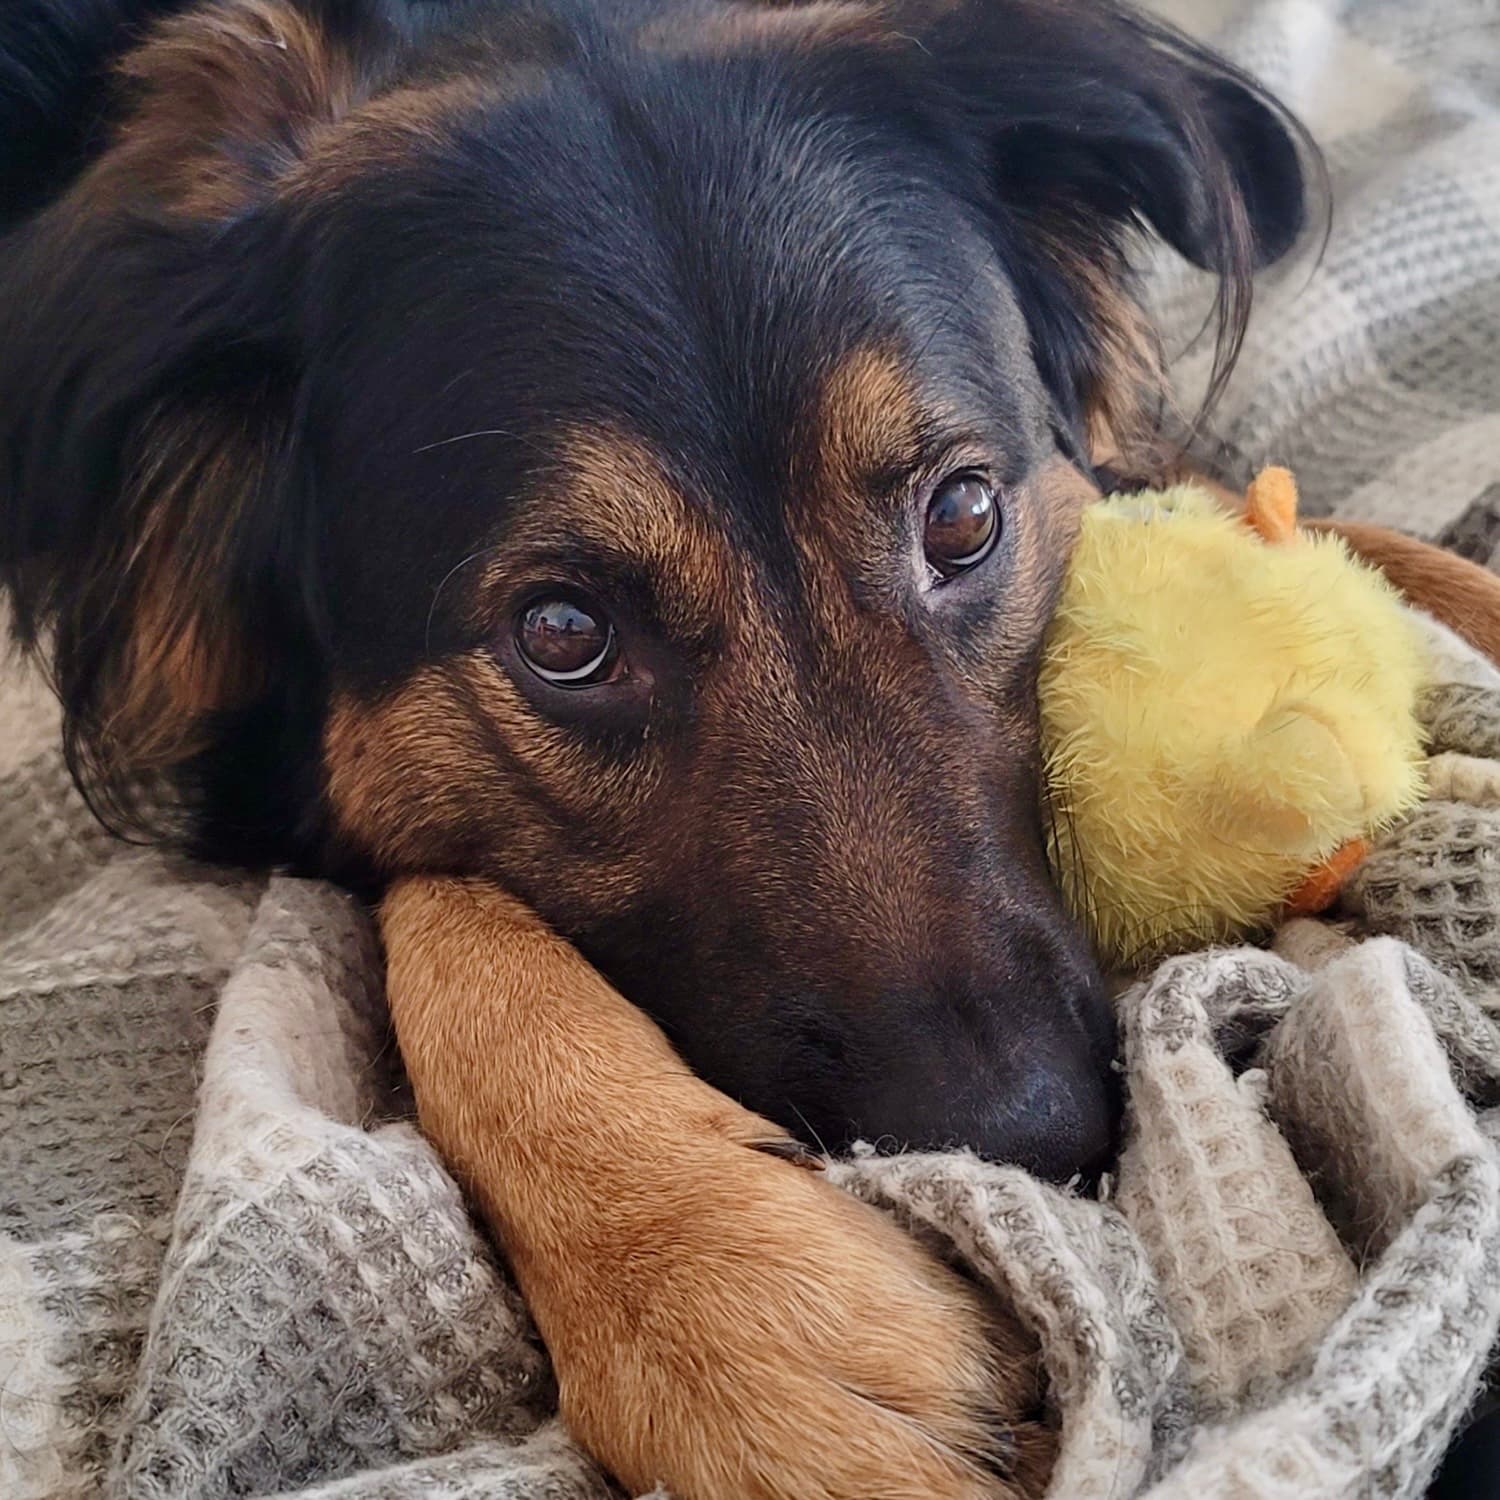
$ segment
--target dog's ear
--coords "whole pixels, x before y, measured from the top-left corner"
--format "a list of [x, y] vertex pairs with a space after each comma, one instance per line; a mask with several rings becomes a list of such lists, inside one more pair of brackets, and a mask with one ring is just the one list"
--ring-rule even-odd
[[1268, 263], [1288, 251], [1305, 219], [1299, 127], [1258, 84], [1185, 36], [1116, 4], [1002, 0], [951, 10], [936, 23], [938, 52], [949, 59], [948, 82], [974, 127], [986, 132], [997, 189], [1019, 212], [1075, 214], [1147, 225], [1195, 265], [1223, 273]]
[[1317, 157], [1293, 118], [1250, 78], [1180, 34], [1110, 0], [910, 0], [926, 17], [911, 22], [953, 136], [977, 155], [1002, 220], [999, 237], [1031, 323], [1036, 355], [1068, 421], [1129, 426], [1130, 388], [1159, 384], [1151, 370], [1152, 344], [1129, 292], [1128, 250], [1133, 232], [1151, 232], [1219, 279], [1219, 362], [1209, 400], [1216, 396], [1243, 336], [1253, 270], [1284, 255], [1297, 239], [1306, 217], [1306, 170]]
[[121, 65], [127, 99], [108, 145], [59, 198], [5, 242], [0, 297], [0, 565], [21, 642], [48, 648], [65, 711], [65, 739], [76, 777], [106, 817], [128, 822], [130, 785], [193, 756], [214, 716], [252, 703], [315, 626], [309, 588], [311, 529], [301, 478], [296, 287], [287, 280], [284, 216], [274, 211], [275, 184], [310, 136], [348, 108], [360, 88], [350, 58], [308, 13], [276, 0], [241, 0], [171, 19]]

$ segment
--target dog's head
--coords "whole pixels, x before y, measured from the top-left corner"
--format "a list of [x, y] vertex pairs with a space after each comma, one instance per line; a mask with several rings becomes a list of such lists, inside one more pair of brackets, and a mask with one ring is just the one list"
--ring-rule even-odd
[[92, 163], [6, 244], [0, 367], [4, 555], [23, 633], [51, 632], [76, 770], [97, 801], [118, 810], [131, 779], [166, 768], [192, 793], [200, 848], [367, 878], [425, 869], [489, 875], [526, 899], [653, 1015], [704, 1076], [802, 1134], [919, 1144], [955, 1140], [1059, 1174], [1098, 1159], [1110, 1136], [1109, 1025], [1098, 979], [1045, 870], [1033, 674], [1096, 442], [1129, 443], [1140, 402], [1156, 395], [1124, 272], [1127, 237], [1145, 227], [1223, 278], [1231, 343], [1252, 264], [1284, 251], [1302, 222], [1301, 172], [1287, 125], [1243, 80], [1179, 39], [1102, 0], [925, 0], [443, 7], [225, 0], [172, 20], [126, 62], [115, 127]]

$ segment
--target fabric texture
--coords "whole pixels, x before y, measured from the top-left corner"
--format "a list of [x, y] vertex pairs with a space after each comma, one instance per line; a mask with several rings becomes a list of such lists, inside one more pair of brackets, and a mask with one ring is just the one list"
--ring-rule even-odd
[[[1334, 514], [1404, 529], [1445, 543], [1484, 565], [1495, 565], [1500, 545], [1500, 391], [1495, 350], [1500, 344], [1500, 18], [1492, 0], [1149, 0], [1149, 8], [1211, 42], [1270, 86], [1305, 122], [1325, 155], [1333, 214], [1325, 247], [1315, 233], [1304, 251], [1261, 277], [1253, 323], [1234, 380], [1200, 447], [1228, 484], [1240, 489], [1267, 463], [1284, 464], [1297, 474], [1303, 515]], [[1161, 254], [1152, 262], [1154, 301], [1184, 409], [1191, 412], [1207, 378], [1212, 352], [1202, 333], [1208, 304], [1204, 279]]]
[[[614, 1492], [558, 1425], [548, 1364], [512, 1285], [412, 1120], [380, 1003], [381, 975], [368, 915], [330, 886], [209, 871], [109, 841], [67, 782], [48, 696], [18, 670], [0, 681], [0, 1494], [15, 1500], [197, 1500], [223, 1496], [581, 1500]], [[1500, 677], [1434, 627], [1437, 679], [1422, 708], [1435, 748], [1429, 804], [1380, 843], [1330, 923], [1292, 923], [1271, 950], [1225, 950], [1172, 959], [1120, 999], [1132, 1116], [1129, 1142], [1105, 1201], [1087, 1200], [962, 1154], [856, 1159], [833, 1168], [837, 1180], [956, 1254], [1019, 1309], [1040, 1338], [1063, 1443], [1052, 1492], [1059, 1500], [1418, 1496], [1481, 1379], [1500, 1316]], [[1218, 457], [1239, 480], [1272, 459], [1297, 468], [1307, 510], [1392, 523], [1495, 565], [1500, 528], [1500, 19], [1491, 0], [1163, 0], [1287, 96], [1327, 148], [1337, 211], [1324, 259], [1272, 277], [1218, 428]], [[1206, 358], [1191, 342], [1202, 288], [1164, 267], [1154, 283], [1188, 404]]]

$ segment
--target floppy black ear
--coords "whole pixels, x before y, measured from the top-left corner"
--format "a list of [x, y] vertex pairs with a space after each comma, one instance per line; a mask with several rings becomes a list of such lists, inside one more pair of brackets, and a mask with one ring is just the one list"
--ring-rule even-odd
[[991, 118], [996, 184], [1003, 198], [1022, 211], [1086, 212], [1122, 223], [1141, 221], [1201, 268], [1228, 272], [1269, 263], [1290, 249], [1304, 222], [1304, 181], [1295, 122], [1257, 86], [1222, 61], [1158, 26], [1106, 7], [1107, 26], [1094, 21], [1050, 39], [1051, 16], [1039, 30], [1043, 59], [976, 80]]
[[1087, 421], [1090, 412], [1112, 405], [1117, 426], [1126, 401], [1121, 389], [1149, 358], [1138, 314], [1127, 293], [1129, 240], [1138, 230], [1158, 235], [1188, 260], [1220, 276], [1218, 366], [1210, 395], [1216, 395], [1242, 339], [1253, 271], [1288, 252], [1306, 220], [1306, 163], [1317, 159], [1300, 126], [1263, 88], [1210, 51], [1115, 0], [962, 0], [936, 12], [919, 32], [950, 114], [950, 127], [975, 152], [999, 211], [1011, 268], [1020, 283], [1039, 360], [1069, 419]]
[[[1316, 154], [1301, 125], [1251, 80], [1227, 70], [1216, 73], [1200, 69], [1197, 76], [1200, 104], [1211, 136], [1224, 159], [1247, 212], [1256, 267], [1272, 264], [1291, 250], [1303, 230], [1307, 216], [1307, 193], [1303, 157]], [[1212, 245], [1185, 233], [1180, 237], [1168, 235], [1179, 250], [1200, 265], [1212, 267], [1215, 262], [1204, 253]]]
[[1287, 111], [1260, 86], [1223, 59], [1172, 29], [1111, 0], [969, 0], [935, 19], [929, 45], [939, 59], [951, 98], [988, 137], [1000, 193], [1025, 211], [1054, 203], [1118, 219], [1144, 221], [1196, 265], [1222, 269], [1231, 248], [1224, 239], [1241, 219], [1254, 263], [1267, 263], [1287, 251], [1304, 223], [1304, 182], [1300, 152], [1305, 135]]
[[243, 0], [172, 20], [124, 64], [130, 100], [107, 147], [60, 198], [0, 244], [0, 581], [11, 595], [14, 629], [24, 645], [45, 647], [64, 706], [65, 743], [76, 779], [108, 822], [133, 823], [133, 787], [195, 758], [223, 716], [247, 710], [284, 682], [286, 664], [308, 661], [317, 620], [311, 578], [314, 544], [300, 434], [298, 304], [271, 178], [295, 159], [299, 135], [338, 115], [352, 96], [351, 70], [307, 14], [281, 0]]

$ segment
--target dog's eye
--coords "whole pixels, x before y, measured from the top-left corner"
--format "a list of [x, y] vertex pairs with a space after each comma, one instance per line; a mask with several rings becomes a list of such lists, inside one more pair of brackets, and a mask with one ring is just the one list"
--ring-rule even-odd
[[538, 598], [521, 612], [516, 625], [516, 638], [521, 655], [531, 669], [549, 683], [570, 688], [592, 686], [610, 679], [618, 662], [617, 638], [613, 625], [597, 608], [563, 596]]
[[950, 577], [971, 568], [988, 556], [1000, 534], [1000, 519], [994, 490], [981, 475], [967, 471], [948, 476], [936, 488], [928, 505], [924, 526], [924, 548], [928, 562], [942, 577]]

